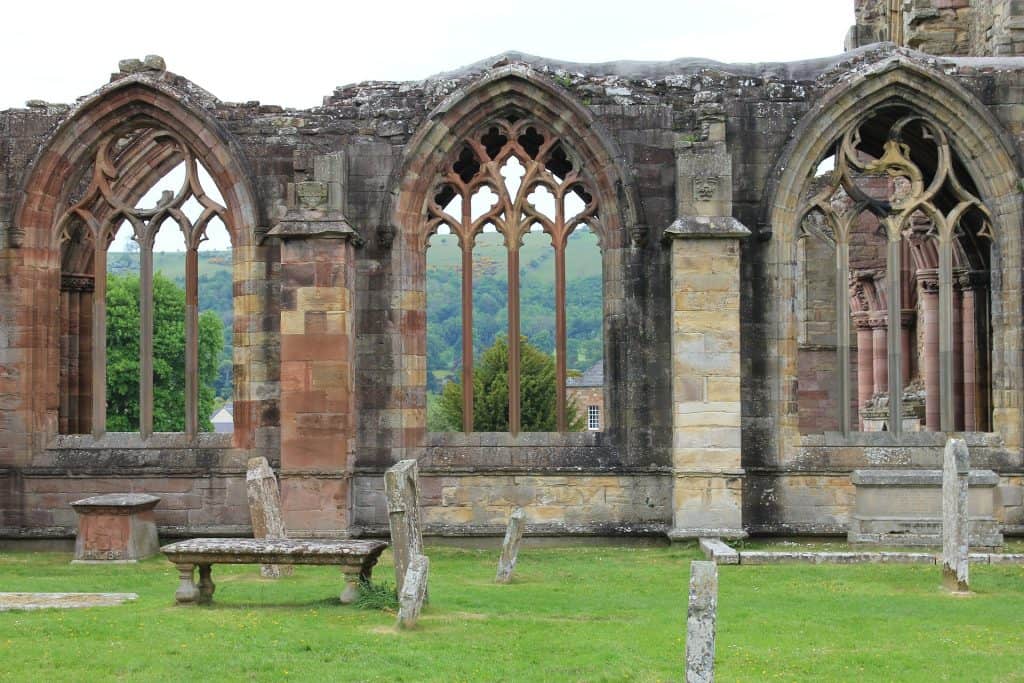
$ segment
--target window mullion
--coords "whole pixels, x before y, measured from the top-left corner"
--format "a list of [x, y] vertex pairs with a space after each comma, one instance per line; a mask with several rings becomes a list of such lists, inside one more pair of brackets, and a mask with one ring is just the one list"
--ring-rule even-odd
[[836, 302], [836, 319], [839, 389], [839, 407], [840, 431], [845, 436], [850, 434], [850, 404], [851, 400], [850, 389], [850, 333], [851, 319], [849, 293], [849, 241], [837, 233], [836, 252], [836, 275], [835, 280]]
[[939, 367], [940, 389], [940, 430], [948, 433], [955, 429], [953, 407], [954, 403], [953, 388], [953, 359], [952, 262], [952, 236], [946, 226], [939, 226]]
[[187, 437], [194, 438], [198, 432], [198, 374], [198, 257], [197, 248], [193, 243], [187, 247], [185, 263], [185, 344], [185, 430]]
[[106, 313], [107, 267], [107, 241], [102, 235], [94, 235], [94, 254], [93, 258], [94, 270], [93, 310], [92, 331], [93, 342], [92, 355], [92, 433], [94, 437], [102, 437], [106, 431], [106, 394], [107, 376]]
[[140, 336], [139, 355], [140, 379], [139, 430], [142, 438], [148, 438], [153, 432], [153, 255], [154, 230], [152, 226], [133, 221], [140, 248]]

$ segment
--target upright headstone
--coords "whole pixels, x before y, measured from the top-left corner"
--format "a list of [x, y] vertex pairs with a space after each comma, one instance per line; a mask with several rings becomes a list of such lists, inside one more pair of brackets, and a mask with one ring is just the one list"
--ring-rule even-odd
[[419, 521], [418, 478], [417, 460], [408, 459], [401, 461], [385, 472], [385, 491], [388, 509], [391, 538], [391, 547], [394, 557], [396, 584], [397, 592], [401, 595], [406, 574], [411, 558], [423, 552], [422, 536]]
[[686, 641], [686, 670], [685, 679], [687, 683], [712, 683], [714, 679], [714, 668], [717, 596], [717, 566], [714, 562], [704, 561], [692, 561], [691, 566]]
[[[282, 515], [279, 490], [276, 478], [265, 457], [256, 457], [248, 460], [246, 480], [247, 486], [247, 495], [251, 516], [254, 538], [260, 539], [269, 538], [287, 538]], [[262, 565], [260, 574], [266, 578], [278, 578], [284, 575], [291, 575], [295, 569], [289, 565]]]
[[943, 586], [951, 592], [969, 592], [969, 529], [968, 506], [969, 454], [965, 440], [952, 438], [947, 441], [944, 452], [942, 496], [943, 534]]
[[414, 628], [426, 597], [429, 573], [429, 560], [425, 555], [416, 554], [410, 559], [403, 586], [399, 593], [399, 609], [397, 622], [398, 628]]
[[522, 508], [517, 508], [510, 517], [504, 539], [495, 580], [498, 583], [509, 583], [515, 567], [520, 542], [525, 528], [525, 514]]

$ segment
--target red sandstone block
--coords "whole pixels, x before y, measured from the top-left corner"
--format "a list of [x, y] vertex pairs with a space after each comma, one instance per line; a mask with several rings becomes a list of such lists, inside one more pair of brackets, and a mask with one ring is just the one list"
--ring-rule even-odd
[[347, 464], [348, 457], [345, 442], [337, 436], [324, 436], [295, 438], [289, 439], [282, 432], [281, 447], [281, 456], [282, 468], [303, 469], [344, 469]]
[[302, 360], [349, 360], [351, 356], [350, 348], [351, 344], [348, 335], [334, 334], [306, 334], [304, 335], [282, 335], [281, 348], [281, 355], [282, 365], [285, 361]]
[[311, 368], [309, 363], [304, 360], [282, 360], [280, 369], [281, 377], [281, 393], [283, 397], [291, 393], [306, 391], [312, 386]]

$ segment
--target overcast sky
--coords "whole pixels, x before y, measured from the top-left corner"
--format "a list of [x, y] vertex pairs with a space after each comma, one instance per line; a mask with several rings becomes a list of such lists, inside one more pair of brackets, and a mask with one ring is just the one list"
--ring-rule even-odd
[[68, 103], [104, 84], [121, 58], [161, 54], [171, 71], [184, 75], [222, 99], [304, 107], [316, 105], [337, 86], [364, 80], [416, 80], [509, 50], [574, 61], [665, 60], [683, 57], [704, 57], [725, 61], [786, 61], [840, 53], [845, 32], [853, 20], [853, 0], [509, 0], [492, 3], [468, 0], [437, 2], [398, 0], [259, 2], [173, 0], [152, 3], [141, 0], [18, 0], [5, 4], [0, 54], [0, 109], [23, 106], [29, 98]]

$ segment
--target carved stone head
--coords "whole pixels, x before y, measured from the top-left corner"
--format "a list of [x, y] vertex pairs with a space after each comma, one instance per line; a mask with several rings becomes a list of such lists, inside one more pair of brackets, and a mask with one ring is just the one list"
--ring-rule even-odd
[[693, 187], [694, 197], [696, 201], [712, 201], [717, 194], [721, 179], [717, 176], [700, 175], [693, 178]]

